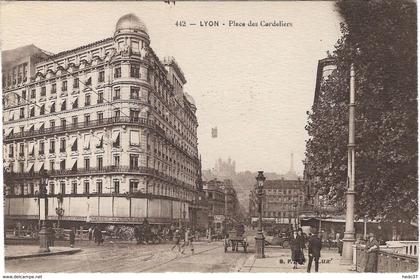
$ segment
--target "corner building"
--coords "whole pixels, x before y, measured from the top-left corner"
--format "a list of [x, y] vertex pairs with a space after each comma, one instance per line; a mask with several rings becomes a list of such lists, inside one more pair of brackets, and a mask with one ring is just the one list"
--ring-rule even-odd
[[132, 13], [118, 19], [113, 37], [53, 55], [39, 49], [32, 45], [9, 51], [3, 52], [3, 76], [4, 128], [3, 155], [5, 170], [5, 218], [8, 224], [19, 222], [37, 222], [39, 215], [39, 201], [38, 196], [41, 179], [40, 173], [47, 171], [48, 219], [71, 223], [117, 223], [132, 224], [142, 222], [146, 217], [151, 224], [167, 224], [180, 221], [192, 223], [197, 201], [197, 183], [200, 173], [200, 165], [197, 146], [197, 123], [195, 102], [183, 89], [186, 80], [180, 67], [172, 57], [160, 61], [150, 46], [150, 39], [145, 24]]

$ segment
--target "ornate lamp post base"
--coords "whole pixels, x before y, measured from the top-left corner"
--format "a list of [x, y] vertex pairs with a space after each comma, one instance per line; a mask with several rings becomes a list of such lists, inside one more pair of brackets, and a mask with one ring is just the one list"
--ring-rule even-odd
[[39, 252], [42, 253], [49, 253], [50, 251], [49, 247], [49, 243], [51, 235], [49, 228], [42, 226], [41, 230], [39, 232], [39, 239], [40, 245]]
[[262, 232], [260, 230], [257, 234], [256, 238], [255, 236], [255, 241], [256, 257], [259, 258], [265, 258], [264, 248], [265, 244], [265, 238]]

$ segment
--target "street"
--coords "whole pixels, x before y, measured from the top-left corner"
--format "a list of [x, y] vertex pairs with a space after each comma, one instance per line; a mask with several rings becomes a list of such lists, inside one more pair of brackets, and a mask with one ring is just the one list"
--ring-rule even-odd
[[190, 251], [186, 249], [184, 255], [175, 250], [171, 251], [172, 244], [145, 245], [106, 243], [100, 246], [83, 243], [82, 252], [71, 255], [59, 255], [43, 257], [9, 260], [5, 262], [5, 268], [7, 272], [46, 272], [50, 273], [61, 272], [71, 273], [76, 272], [189, 272], [226, 272], [233, 271], [237, 265], [243, 263], [249, 255], [242, 252], [224, 254], [222, 242], [215, 242], [209, 243], [203, 242], [195, 243], [195, 252], [193, 256]]

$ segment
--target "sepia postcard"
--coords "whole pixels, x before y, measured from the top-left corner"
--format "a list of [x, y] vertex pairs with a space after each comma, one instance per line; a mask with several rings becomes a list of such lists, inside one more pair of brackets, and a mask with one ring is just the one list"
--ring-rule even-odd
[[65, 276], [104, 277], [120, 273], [133, 278], [138, 272], [145, 276], [207, 276], [212, 273], [246, 276], [255, 273], [276, 276], [308, 278], [320, 273], [328, 277], [369, 277], [369, 273], [393, 273], [395, 278], [418, 278], [418, 122], [417, 83], [417, 2], [406, 0], [338, 1], [81, 1], [5, 1], [0, 3], [3, 186], [1, 267], [4, 278], [17, 279]]

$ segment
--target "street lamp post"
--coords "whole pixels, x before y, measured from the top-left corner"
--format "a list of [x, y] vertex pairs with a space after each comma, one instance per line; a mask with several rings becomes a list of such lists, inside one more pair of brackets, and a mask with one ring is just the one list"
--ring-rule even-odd
[[41, 227], [39, 233], [39, 237], [40, 245], [39, 252], [44, 253], [50, 252], [49, 246], [50, 234], [51, 234], [49, 228], [47, 227], [48, 213], [48, 204], [47, 187], [46, 189], [48, 177], [45, 171], [41, 173], [40, 183], [39, 196], [39, 207], [40, 215], [39, 215]]
[[346, 219], [344, 236], [343, 241], [343, 245], [342, 258], [340, 263], [344, 265], [351, 265], [353, 262], [353, 248], [352, 246], [355, 241], [354, 232], [354, 210], [355, 188], [355, 74], [353, 62], [350, 67], [350, 91], [349, 114], [349, 132], [348, 155], [348, 185], [346, 193]]
[[265, 258], [264, 251], [264, 245], [265, 239], [262, 230], [262, 202], [263, 188], [264, 182], [266, 179], [264, 176], [263, 171], [258, 171], [258, 176], [256, 177], [257, 183], [258, 208], [259, 217], [258, 230], [256, 238], [255, 236], [256, 257], [259, 258]]

